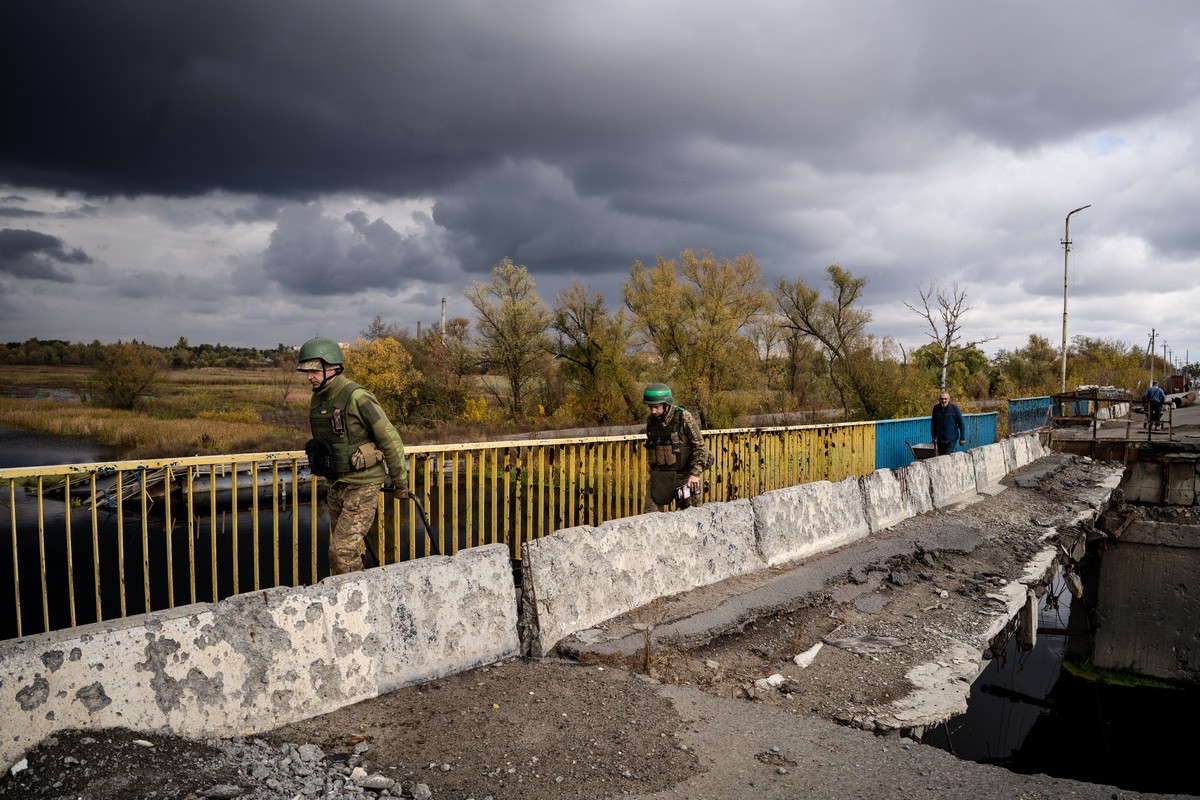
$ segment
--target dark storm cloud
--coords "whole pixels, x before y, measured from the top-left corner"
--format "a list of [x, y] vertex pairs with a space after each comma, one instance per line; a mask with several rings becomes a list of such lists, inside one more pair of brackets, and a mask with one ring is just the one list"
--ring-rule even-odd
[[[11, 85], [5, 108], [23, 123], [0, 130], [0, 177], [13, 184], [96, 193], [191, 195], [217, 188], [293, 197], [345, 190], [379, 191], [395, 195], [429, 193], [509, 158], [534, 158], [560, 166], [583, 196], [671, 181], [671, 162], [700, 140], [785, 154], [802, 151], [815, 163], [838, 169], [852, 153], [886, 166], [911, 152], [892, 130], [919, 115], [933, 123], [954, 120], [980, 138], [1020, 147], [1159, 102], [1194, 65], [1175, 61], [1160, 48], [1148, 50], [1140, 80], [1102, 80], [1119, 68], [1100, 54], [1154, 31], [1154, 12], [1139, 14], [1127, 29], [1092, 29], [1087, 14], [1071, 17], [1076, 4], [1034, 5], [1036, 24], [1006, 9], [988, 11], [959, 29], [927, 8], [883, 3], [870, 15], [830, 15], [824, 4], [765, 4], [753, 19], [730, 13], [721, 6], [662, 5], [607, 13], [606, 7], [517, 1], [493, 6], [457, 2], [401, 3], [385, 0], [333, 3], [315, 0], [210, 0], [204, 3], [114, 1], [11, 4], [2, 13], [6, 29], [19, 32], [0, 55], [6, 67], [35, 66], [38, 79]], [[1087, 37], [1095, 62], [1028, 63], [1014, 54], [1037, 44], [1052, 56], [1063, 24]], [[1104, 89], [1100, 108], [1078, 96], [1077, 78], [1086, 69]], [[1002, 71], [980, 49], [1008, 62]], [[889, 36], [863, 36], [862, 25]]]
[[[900, 306], [933, 278], [1054, 298], [1063, 212], [1086, 201], [1097, 203], [1079, 230], [1080, 294], [1128, 291], [1117, 281], [1085, 283], [1122, 265], [1143, 271], [1161, 253], [1187, 264], [1196, 260], [1194, 136], [1199, 68], [1192, 0], [1131, 5], [1113, 0], [1022, 0], [985, 6], [926, 0], [759, 0], [749, 5], [703, 0], [628, 2], [329, 0], [105, 0], [49, 0], [0, 4], [0, 28], [11, 33], [0, 53], [0, 71], [37, 77], [8, 82], [0, 138], [0, 184], [21, 194], [0, 207], [31, 210], [26, 225], [83, 245], [115, 273], [105, 286], [127, 294], [203, 295], [222, 286], [286, 319], [288, 302], [312, 308], [312, 296], [337, 297], [328, 314], [356, 314], [361, 294], [384, 304], [422, 292], [461, 301], [461, 289], [507, 256], [531, 269], [545, 298], [573, 279], [595, 284], [614, 306], [631, 263], [704, 247], [725, 258], [750, 252], [762, 263], [768, 285], [781, 276], [824, 286], [824, 268], [835, 262], [868, 280], [870, 302]], [[153, 276], [182, 265], [229, 265], [212, 287]], [[126, 231], [104, 229], [118, 208]]]
[[3, 229], [0, 233], [0, 273], [23, 279], [35, 279], [66, 283], [74, 282], [75, 278], [70, 272], [60, 269], [60, 265], [92, 264], [93, 259], [80, 249], [69, 249], [60, 238], [29, 230]]
[[361, 211], [352, 211], [340, 219], [329, 216], [318, 203], [284, 208], [263, 258], [263, 268], [268, 277], [289, 291], [304, 295], [346, 295], [372, 291], [386, 292], [424, 281], [440, 281], [457, 272], [457, 264], [440, 249], [440, 234], [426, 215], [413, 215], [417, 233], [403, 235], [381, 219], [371, 220]]

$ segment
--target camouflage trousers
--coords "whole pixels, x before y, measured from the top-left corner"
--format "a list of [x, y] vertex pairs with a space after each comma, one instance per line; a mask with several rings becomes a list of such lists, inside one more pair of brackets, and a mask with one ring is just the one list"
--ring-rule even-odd
[[334, 575], [363, 570], [362, 558], [364, 537], [368, 534], [377, 517], [380, 484], [350, 484], [336, 481], [327, 491], [327, 502], [330, 519], [329, 559], [330, 573]]
[[[647, 481], [643, 513], [648, 513], [671, 510], [672, 505], [677, 510], [700, 506], [702, 502], [701, 495], [695, 494], [686, 499], [676, 497], [671, 503], [661, 506], [654, 501], [652, 490], [653, 477]], [[678, 474], [675, 478], [675, 488], [682, 486], [686, 482], [687, 474]]]

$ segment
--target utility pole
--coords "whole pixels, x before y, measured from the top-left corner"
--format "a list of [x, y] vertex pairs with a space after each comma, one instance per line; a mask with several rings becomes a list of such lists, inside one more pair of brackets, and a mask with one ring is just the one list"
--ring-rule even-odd
[[1071, 242], [1069, 235], [1069, 223], [1071, 216], [1089, 207], [1090, 204], [1074, 209], [1066, 215], [1064, 237], [1062, 243], [1064, 250], [1064, 269], [1063, 314], [1061, 383], [1060, 391], [1065, 394], [1067, 370], [1067, 293], [1068, 281], [1068, 255], [1070, 250]]
[[1153, 359], [1155, 356], [1155, 331], [1153, 328], [1150, 336], [1149, 359], [1150, 381], [1151, 385], [1154, 380], [1154, 370]]

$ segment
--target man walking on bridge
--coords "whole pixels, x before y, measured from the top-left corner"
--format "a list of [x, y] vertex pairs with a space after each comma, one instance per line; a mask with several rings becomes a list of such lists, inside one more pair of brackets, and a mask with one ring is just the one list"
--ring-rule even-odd
[[965, 423], [961, 411], [957, 405], [950, 402], [950, 396], [944, 388], [940, 393], [939, 402], [932, 410], [931, 417], [931, 437], [935, 443], [937, 455], [943, 455], [955, 452], [956, 446], [964, 446], [966, 442], [966, 434]]
[[313, 474], [328, 480], [327, 502], [330, 519], [329, 550], [330, 574], [340, 574], [361, 570], [363, 543], [378, 515], [379, 493], [385, 483], [393, 484], [397, 497], [408, 497], [408, 474], [402, 441], [374, 394], [343, 376], [343, 354], [336, 341], [318, 337], [307, 342], [300, 348], [298, 370], [304, 372], [313, 392], [310, 407], [310, 423], [312, 438], [305, 447]]
[[661, 383], [651, 383], [644, 389], [643, 400], [649, 411], [646, 449], [648, 466], [650, 471], [643, 513], [665, 510], [674, 503], [676, 508], [683, 509], [700, 504], [700, 476], [715, 460], [705, 444], [699, 424], [690, 412], [673, 404], [673, 397], [669, 387]]
[[1146, 391], [1143, 396], [1143, 401], [1146, 406], [1146, 412], [1152, 428], [1158, 429], [1162, 427], [1162, 414], [1163, 405], [1166, 400], [1164, 391], [1159, 385], [1156, 379]]

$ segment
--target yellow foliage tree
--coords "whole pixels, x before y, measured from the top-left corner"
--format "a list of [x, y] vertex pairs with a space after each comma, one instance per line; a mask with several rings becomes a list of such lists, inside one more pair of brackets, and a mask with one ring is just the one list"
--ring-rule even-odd
[[423, 377], [413, 366], [410, 354], [395, 338], [385, 337], [370, 341], [359, 339], [343, 351], [347, 376], [373, 393], [393, 422], [408, 416], [410, 405], [416, 394], [416, 385]]
[[662, 359], [664, 378], [678, 384], [677, 395], [688, 399], [706, 423], [718, 392], [738, 386], [739, 368], [746, 360], [744, 331], [758, 321], [770, 304], [770, 296], [762, 285], [761, 267], [753, 256], [745, 253], [732, 259], [718, 257], [706, 250], [684, 250], [677, 261], [659, 257], [653, 269], [636, 260], [623, 290], [623, 300], [633, 316], [634, 328]]

